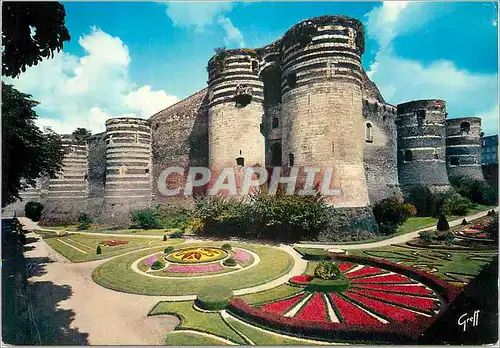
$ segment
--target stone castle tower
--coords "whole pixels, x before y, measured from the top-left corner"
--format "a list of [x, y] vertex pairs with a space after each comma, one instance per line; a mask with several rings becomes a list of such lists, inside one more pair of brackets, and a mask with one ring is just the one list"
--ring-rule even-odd
[[397, 117], [398, 161], [399, 181], [406, 194], [413, 187], [417, 185], [424, 185], [435, 191], [444, 191], [450, 188], [446, 166], [446, 129], [445, 125], [446, 113], [446, 102], [442, 100], [418, 100], [397, 105]]
[[[479, 118], [447, 119], [446, 102], [442, 100], [416, 100], [394, 106], [386, 102], [377, 87], [368, 77], [361, 64], [364, 47], [363, 26], [358, 20], [343, 16], [322, 16], [303, 21], [290, 28], [279, 40], [257, 49], [220, 50], [207, 62], [208, 86], [145, 120], [134, 118], [116, 118], [106, 121], [106, 132], [95, 134], [86, 146], [75, 145], [65, 137], [69, 151], [65, 163], [64, 176], [30, 190], [26, 196], [39, 198], [48, 208], [43, 212], [47, 220], [68, 222], [63, 216], [74, 218], [81, 212], [86, 212], [98, 221], [116, 223], [127, 221], [132, 210], [159, 204], [192, 205], [192, 196], [164, 196], [159, 189], [159, 179], [167, 186], [183, 186], [186, 176], [172, 175], [166, 179], [161, 176], [166, 167], [184, 167], [186, 175], [188, 167], [209, 167], [215, 175], [224, 167], [234, 168], [240, 181], [246, 167], [331, 167], [334, 171], [330, 187], [340, 189], [340, 194], [326, 200], [335, 208], [349, 209], [351, 215], [371, 215], [370, 206], [387, 197], [409, 193], [415, 185], [424, 185], [435, 191], [450, 189], [448, 176], [467, 174], [482, 179], [479, 157], [480, 122]], [[207, 193], [201, 190], [194, 194]]]

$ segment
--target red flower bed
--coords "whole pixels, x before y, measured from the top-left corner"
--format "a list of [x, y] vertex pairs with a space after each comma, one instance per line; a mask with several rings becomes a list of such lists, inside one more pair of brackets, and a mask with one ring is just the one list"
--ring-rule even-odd
[[404, 285], [381, 284], [377, 284], [361, 285], [363, 284], [356, 285], [356, 284], [351, 287], [351, 289], [369, 289], [378, 290], [386, 292], [397, 293], [402, 293], [418, 295], [432, 295], [433, 293], [431, 290], [422, 286]]
[[398, 274], [392, 274], [390, 275], [382, 276], [378, 276], [366, 278], [355, 279], [351, 280], [351, 283], [412, 283], [412, 280], [405, 276]]
[[326, 313], [326, 306], [322, 297], [322, 293], [315, 293], [308, 301], [304, 307], [300, 310], [298, 314], [295, 315], [296, 318], [306, 320], [312, 320], [317, 321], [324, 322], [328, 321]]
[[272, 302], [265, 305], [261, 307], [262, 310], [271, 312], [280, 313], [284, 313], [295, 304], [300, 300], [303, 298], [304, 294], [300, 294], [293, 297], [275, 302]]
[[349, 302], [345, 301], [342, 297], [334, 293], [327, 294], [332, 299], [333, 303], [340, 313], [344, 322], [348, 324], [365, 324], [377, 325], [381, 323], [380, 321], [365, 312], [358, 307]]
[[349, 263], [337, 263], [337, 265], [342, 273], [344, 273], [353, 268], [357, 265]]
[[344, 274], [349, 278], [355, 278], [372, 275], [379, 275], [387, 272], [377, 267], [364, 267], [360, 269], [353, 272], [348, 273]]
[[105, 240], [101, 242], [101, 243], [107, 246], [115, 246], [124, 244], [128, 244], [129, 242], [130, 241], [118, 240]]
[[386, 318], [391, 321], [405, 321], [405, 320], [413, 322], [413, 321], [418, 320], [419, 315], [402, 308], [387, 304], [383, 302], [365, 297], [351, 292], [345, 292], [344, 295], [349, 299], [353, 300], [365, 308], [369, 308], [371, 312], [375, 312], [384, 318]]
[[349, 293], [353, 292], [359, 294], [369, 297], [386, 301], [392, 304], [404, 306], [432, 314], [434, 310], [439, 308], [439, 302], [437, 299], [423, 298], [415, 297], [407, 295], [385, 293], [379, 291], [373, 290], [351, 289]]
[[300, 275], [290, 278], [289, 282], [301, 285], [304, 285], [314, 278], [313, 276], [303, 275]]

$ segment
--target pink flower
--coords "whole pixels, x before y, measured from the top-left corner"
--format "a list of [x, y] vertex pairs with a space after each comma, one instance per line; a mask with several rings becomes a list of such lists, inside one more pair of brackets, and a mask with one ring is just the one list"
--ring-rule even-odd
[[224, 269], [220, 264], [216, 263], [215, 264], [197, 265], [172, 265], [168, 267], [164, 270], [165, 272], [176, 273], [205, 273], [216, 272]]
[[154, 255], [147, 258], [143, 261], [144, 265], [148, 266], [146, 267], [151, 267], [155, 261], [157, 261], [160, 256], [158, 255]]
[[236, 249], [234, 253], [235, 253], [235, 257], [234, 257], [236, 261], [244, 263], [249, 261], [250, 259], [250, 255], [246, 252], [240, 249]]

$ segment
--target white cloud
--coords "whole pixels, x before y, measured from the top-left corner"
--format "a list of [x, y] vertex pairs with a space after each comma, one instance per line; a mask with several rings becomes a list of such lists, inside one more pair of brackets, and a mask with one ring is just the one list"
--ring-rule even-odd
[[194, 28], [195, 30], [202, 31], [207, 27], [212, 25], [218, 16], [233, 9], [233, 3], [229, 2], [206, 2], [170, 2], [166, 3], [167, 8], [166, 13], [175, 25], [182, 27]]
[[224, 41], [226, 46], [234, 47], [235, 45], [240, 48], [246, 46], [242, 32], [235, 26], [230, 18], [224, 15], [233, 9], [235, 3], [229, 2], [166, 2], [166, 13], [174, 25], [194, 30], [200, 33], [210, 28], [214, 28], [218, 26], [225, 32]]
[[483, 129], [486, 134], [496, 133], [498, 129], [498, 75], [473, 73], [457, 67], [452, 61], [440, 60], [425, 64], [398, 56], [394, 50], [392, 42], [397, 36], [422, 27], [440, 11], [434, 11], [428, 7], [437, 5], [420, 2], [394, 2], [390, 1], [372, 10], [369, 14], [366, 22], [367, 34], [379, 44], [379, 50], [368, 72], [369, 77], [376, 83], [385, 98], [389, 103], [396, 104], [412, 100], [425, 99], [443, 99], [447, 101], [447, 106], [450, 117], [478, 116], [483, 118]]
[[61, 133], [68, 133], [79, 127], [85, 127], [90, 129], [94, 132], [99, 132], [105, 129], [105, 119], [118, 116], [141, 117], [145, 118], [178, 101], [177, 97], [167, 94], [164, 90], [152, 91], [150, 86], [146, 85], [138, 88], [129, 78], [130, 55], [127, 47], [118, 37], [114, 37], [93, 26], [90, 33], [81, 37], [78, 42], [85, 52], [84, 56], [80, 57], [63, 52], [57, 53], [53, 59], [48, 59], [41, 62], [36, 66], [30, 68], [17, 79], [6, 79], [6, 83], [11, 83], [22, 92], [32, 94], [34, 99], [40, 101], [41, 105], [36, 109], [39, 116], [37, 123], [42, 126], [49, 126], [55, 131]]
[[224, 38], [225, 43], [227, 46], [231, 46], [234, 43], [241, 48], [245, 47], [245, 43], [242, 32], [234, 26], [232, 22], [228, 17], [220, 16], [217, 21], [224, 29], [226, 34]]

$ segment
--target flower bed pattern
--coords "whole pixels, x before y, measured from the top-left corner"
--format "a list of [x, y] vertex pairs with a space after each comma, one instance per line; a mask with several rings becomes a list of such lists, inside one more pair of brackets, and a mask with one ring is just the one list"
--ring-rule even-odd
[[130, 241], [120, 240], [105, 240], [100, 242], [100, 244], [102, 244], [106, 246], [114, 246], [128, 244], [129, 242]]
[[164, 269], [164, 272], [171, 273], [206, 273], [222, 271], [225, 268], [218, 263], [213, 263], [215, 264], [195, 265], [171, 265]]
[[[305, 291], [292, 297], [277, 300], [261, 305], [250, 306], [240, 299], [233, 299], [230, 303], [230, 311], [244, 319], [280, 330], [313, 337], [359, 338], [359, 337], [384, 340], [390, 338], [392, 342], [412, 340], [435, 320], [442, 306], [435, 289], [448, 301], [453, 300], [460, 293], [459, 289], [424, 272], [390, 262], [354, 256], [340, 255], [336, 259], [348, 260], [353, 262], [338, 262], [339, 267], [350, 281], [350, 288], [340, 293], [314, 292]], [[312, 276], [303, 275], [294, 277], [289, 282], [298, 285], [306, 285]]]

